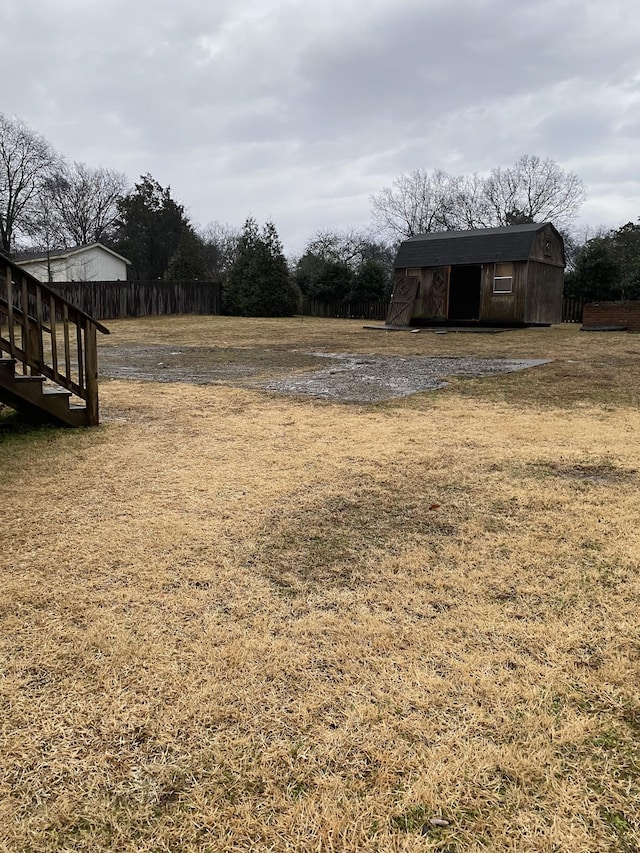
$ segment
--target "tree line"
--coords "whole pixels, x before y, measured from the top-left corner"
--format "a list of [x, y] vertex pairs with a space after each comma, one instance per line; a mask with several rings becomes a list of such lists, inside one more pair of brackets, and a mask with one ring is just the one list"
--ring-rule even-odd
[[640, 219], [638, 223], [629, 222], [618, 229], [603, 232], [585, 241], [576, 251], [572, 268], [565, 276], [565, 295], [570, 298], [576, 298], [588, 301], [640, 300]]
[[577, 241], [571, 229], [585, 197], [585, 186], [575, 174], [564, 170], [552, 160], [525, 154], [509, 168], [495, 168], [487, 175], [450, 175], [441, 170], [418, 170], [402, 175], [370, 198], [372, 223], [368, 228], [321, 230], [310, 236], [300, 257], [287, 261], [273, 221], [261, 226], [250, 216], [241, 228], [214, 222], [202, 229], [190, 221], [182, 204], [149, 173], [131, 187], [126, 175], [111, 169], [65, 160], [42, 136], [19, 119], [0, 114], [0, 249], [9, 255], [24, 247], [47, 251], [100, 241], [131, 260], [131, 276], [140, 280], [177, 279], [222, 281], [224, 310], [232, 314], [294, 314], [301, 294], [320, 299], [362, 300], [384, 298], [390, 293], [394, 258], [399, 241], [426, 232], [552, 221], [565, 237], [570, 271], [566, 278], [566, 295], [579, 298], [640, 298], [640, 226], [629, 223], [616, 231], [601, 233], [589, 240]]
[[287, 261], [273, 221], [261, 226], [250, 216], [241, 229], [215, 221], [200, 229], [187, 216], [184, 205], [173, 198], [170, 187], [163, 187], [151, 174], [144, 174], [131, 188], [126, 175], [110, 169], [64, 160], [44, 138], [19, 119], [0, 114], [0, 249], [10, 255], [25, 247], [46, 252], [99, 241], [131, 260], [130, 275], [137, 280], [197, 280], [223, 282], [224, 311], [234, 314], [294, 314], [302, 294], [322, 298], [378, 298], [389, 293], [394, 249], [373, 239], [362, 230], [321, 231], [311, 237], [301, 258]]

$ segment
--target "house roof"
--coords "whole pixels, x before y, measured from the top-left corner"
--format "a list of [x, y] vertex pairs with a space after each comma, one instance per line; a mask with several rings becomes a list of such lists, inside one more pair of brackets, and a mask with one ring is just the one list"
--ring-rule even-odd
[[529, 258], [536, 235], [548, 226], [562, 239], [551, 223], [534, 223], [502, 227], [421, 234], [404, 241], [400, 246], [395, 262], [395, 268], [428, 267], [451, 265], [474, 264], [496, 262], [524, 261]]
[[60, 248], [50, 249], [48, 253], [44, 250], [40, 249], [15, 253], [13, 259], [16, 264], [20, 265], [26, 262], [31, 262], [40, 261], [45, 262], [49, 259], [63, 259], [75, 254], [80, 254], [92, 248], [99, 248], [130, 265], [131, 261], [98, 241], [92, 243], [79, 245], [67, 248]]

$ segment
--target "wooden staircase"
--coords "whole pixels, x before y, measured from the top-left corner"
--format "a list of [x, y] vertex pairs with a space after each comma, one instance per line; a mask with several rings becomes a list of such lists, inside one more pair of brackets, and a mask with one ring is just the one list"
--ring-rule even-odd
[[97, 331], [109, 334], [108, 329], [60, 296], [47, 285], [39, 281], [0, 253], [0, 401], [36, 419], [67, 426], [96, 426], [99, 422], [97, 355]]

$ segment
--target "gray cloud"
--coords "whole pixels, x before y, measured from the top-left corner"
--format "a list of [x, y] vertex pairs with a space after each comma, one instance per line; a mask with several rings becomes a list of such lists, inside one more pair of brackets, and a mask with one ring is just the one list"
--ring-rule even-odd
[[239, 223], [249, 214], [274, 217], [288, 251], [300, 251], [308, 234], [321, 227], [343, 227], [368, 221], [370, 196], [405, 170], [441, 168], [461, 174], [509, 164], [525, 152], [553, 158], [582, 176], [591, 189], [583, 217], [613, 225], [640, 216], [638, 130], [640, 17], [634, 0], [539, 0], [535, 5], [503, 0], [334, 0], [219, 0], [211, 5], [195, 0], [128, 0], [7, 0], [0, 42], [0, 66], [6, 85], [1, 110], [19, 115], [48, 138], [67, 157], [123, 170], [133, 179], [149, 171], [203, 223], [213, 219]]

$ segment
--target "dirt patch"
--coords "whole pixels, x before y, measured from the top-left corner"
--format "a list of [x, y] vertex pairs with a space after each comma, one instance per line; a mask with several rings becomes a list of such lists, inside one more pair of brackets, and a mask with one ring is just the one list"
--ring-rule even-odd
[[546, 473], [566, 479], [579, 481], [587, 483], [600, 483], [604, 484], [622, 482], [635, 478], [637, 471], [632, 468], [621, 468], [609, 462], [595, 463], [579, 463], [571, 464], [562, 462], [554, 463], [540, 463], [538, 468]]
[[166, 382], [179, 382], [202, 385], [215, 384], [238, 384], [240, 380], [276, 375], [293, 371], [313, 368], [319, 361], [312, 355], [283, 348], [248, 348], [172, 346], [147, 344], [138, 346], [106, 346], [100, 349], [100, 374], [109, 378], [120, 379], [125, 378]]
[[102, 348], [100, 356], [101, 374], [106, 377], [200, 384], [228, 384], [348, 402], [378, 402], [447, 386], [446, 377], [482, 377], [516, 371], [547, 363], [546, 359], [509, 359], [462, 357], [411, 357], [310, 352], [280, 348], [268, 349], [254, 348], [179, 347], [148, 345], [144, 346], [111, 346]]

